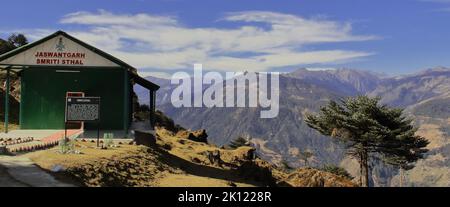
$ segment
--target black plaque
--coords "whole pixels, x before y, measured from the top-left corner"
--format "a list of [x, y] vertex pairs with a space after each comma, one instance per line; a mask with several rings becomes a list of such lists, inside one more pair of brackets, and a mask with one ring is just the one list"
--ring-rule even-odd
[[66, 122], [76, 121], [93, 122], [98, 122], [100, 119], [100, 97], [67, 97], [66, 100]]

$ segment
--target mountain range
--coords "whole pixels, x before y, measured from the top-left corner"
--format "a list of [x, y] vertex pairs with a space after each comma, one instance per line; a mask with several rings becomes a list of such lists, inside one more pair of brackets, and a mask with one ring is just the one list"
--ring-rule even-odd
[[[405, 108], [405, 115], [414, 119], [416, 125], [419, 129], [418, 133], [430, 140], [429, 152], [426, 158], [418, 162], [415, 168], [405, 173], [407, 185], [414, 186], [450, 186], [450, 68], [441, 67], [426, 70], [413, 74], [401, 76], [389, 76], [367, 71], [352, 69], [320, 70], [298, 69], [292, 72], [280, 75], [280, 106], [279, 115], [275, 118], [262, 120], [259, 116], [261, 108], [174, 108], [170, 101], [170, 96], [176, 85], [171, 85], [170, 80], [152, 77], [146, 78], [162, 87], [157, 93], [157, 108], [172, 118], [179, 124], [192, 129], [206, 129], [209, 136], [208, 140], [219, 146], [223, 145], [240, 136], [251, 137], [251, 141], [258, 151], [259, 156], [274, 163], [286, 162], [294, 166], [301, 166], [305, 164], [300, 158], [300, 154], [306, 150], [314, 153], [309, 164], [318, 167], [328, 164], [340, 165], [345, 168], [353, 175], [357, 175], [358, 167], [355, 161], [348, 158], [345, 154], [345, 150], [341, 144], [328, 137], [323, 136], [308, 127], [303, 120], [306, 112], [314, 112], [329, 101], [350, 96], [362, 95], [377, 96], [381, 98], [381, 102], [390, 106]], [[399, 176], [398, 171], [379, 162], [374, 162], [371, 173], [372, 185], [379, 186], [393, 186], [398, 185]], [[135, 91], [139, 98], [141, 104], [148, 103], [148, 93], [143, 88], [135, 87]]]

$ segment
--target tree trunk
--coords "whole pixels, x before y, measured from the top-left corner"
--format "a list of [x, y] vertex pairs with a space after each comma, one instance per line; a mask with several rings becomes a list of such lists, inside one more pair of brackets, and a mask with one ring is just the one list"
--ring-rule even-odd
[[359, 183], [361, 187], [369, 187], [369, 178], [368, 159], [368, 152], [365, 150], [360, 150], [358, 153], [360, 169], [360, 172]]
[[359, 182], [359, 186], [363, 187], [363, 157], [362, 153], [359, 153], [359, 163], [360, 167], [359, 165], [360, 169], [359, 167], [360, 171]]
[[362, 162], [360, 163], [361, 167], [361, 177], [363, 178], [362, 181], [362, 187], [369, 187], [369, 175], [368, 158], [368, 153], [365, 149], [361, 154], [361, 160]]
[[400, 168], [400, 187], [403, 187], [403, 176], [404, 178], [403, 170], [404, 169]]

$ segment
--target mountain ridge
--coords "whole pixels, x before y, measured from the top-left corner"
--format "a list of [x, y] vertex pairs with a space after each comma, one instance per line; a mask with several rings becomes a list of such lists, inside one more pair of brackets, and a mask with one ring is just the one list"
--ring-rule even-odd
[[[260, 108], [174, 108], [168, 99], [173, 88], [169, 80], [159, 79], [163, 85], [162, 90], [158, 91], [160, 100], [158, 108], [170, 116], [178, 123], [192, 129], [203, 128], [207, 130], [213, 142], [219, 145], [224, 145], [238, 136], [249, 136], [254, 138], [259, 152], [264, 159], [271, 160], [275, 162], [287, 161], [295, 166], [304, 166], [299, 158], [299, 152], [308, 150], [313, 151], [312, 164], [318, 166], [326, 164], [347, 165], [349, 169], [357, 167], [344, 162], [345, 156], [344, 148], [330, 138], [322, 136], [308, 127], [303, 121], [303, 117], [306, 112], [314, 112], [330, 100], [336, 100], [349, 96], [362, 95], [377, 96], [381, 97], [381, 102], [390, 106], [405, 108], [405, 115], [410, 116], [416, 120], [416, 125], [420, 128], [422, 133], [430, 134], [440, 147], [436, 148], [435, 153], [442, 154], [445, 159], [450, 156], [445, 149], [449, 137], [439, 132], [450, 125], [445, 118], [450, 114], [448, 105], [450, 84], [450, 68], [439, 68], [429, 69], [406, 75], [389, 77], [355, 69], [345, 69], [312, 71], [305, 69], [299, 69], [287, 74], [280, 74], [280, 112], [277, 118], [266, 120], [259, 119]], [[391, 178], [398, 172], [388, 168], [376, 167], [372, 173], [374, 177], [374, 185], [391, 185]]]

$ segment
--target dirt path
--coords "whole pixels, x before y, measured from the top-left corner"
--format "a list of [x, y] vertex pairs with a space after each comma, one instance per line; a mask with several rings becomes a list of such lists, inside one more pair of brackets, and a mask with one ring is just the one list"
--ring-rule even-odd
[[29, 186], [16, 180], [12, 177], [8, 173], [6, 168], [2, 166], [0, 166], [0, 187], [27, 187]]
[[35, 165], [29, 158], [18, 156], [0, 156], [0, 186], [14, 186], [21, 187], [25, 186], [36, 187], [72, 187], [73, 185], [61, 182], [55, 179], [54, 177]]

